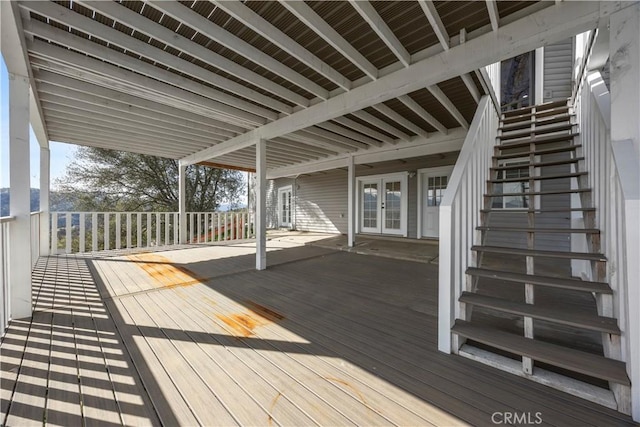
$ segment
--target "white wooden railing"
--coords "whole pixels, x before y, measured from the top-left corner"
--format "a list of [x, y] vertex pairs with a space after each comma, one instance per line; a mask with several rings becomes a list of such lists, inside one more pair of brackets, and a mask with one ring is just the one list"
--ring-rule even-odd
[[30, 229], [31, 249], [31, 264], [32, 268], [34, 268], [38, 260], [40, 253], [40, 232], [42, 212], [32, 212], [31, 214], [30, 221], [31, 225]]
[[[51, 226], [51, 254], [85, 253], [104, 250], [154, 247], [176, 245], [180, 243], [179, 232], [180, 213], [174, 212], [51, 212], [50, 222]], [[186, 243], [207, 243], [219, 241], [245, 239], [253, 237], [253, 228], [248, 211], [237, 212], [190, 212], [186, 213], [187, 231]], [[32, 227], [35, 227], [34, 221], [32, 216]]]
[[9, 306], [10, 297], [9, 292], [9, 253], [8, 248], [11, 224], [15, 217], [0, 217], [0, 290], [1, 294], [0, 319], [0, 335], [4, 334], [4, 332], [8, 324], [10, 311]]
[[439, 323], [438, 350], [448, 353], [452, 352], [451, 334], [450, 330], [456, 318], [464, 318], [457, 300], [467, 285], [465, 271], [472, 261], [471, 245], [478, 243], [475, 229], [480, 223], [480, 211], [483, 206], [483, 196], [486, 191], [486, 181], [489, 175], [496, 138], [499, 119], [496, 107], [489, 96], [483, 96], [479, 104], [441, 203], [439, 216], [440, 220], [439, 229], [440, 242], [439, 255]]

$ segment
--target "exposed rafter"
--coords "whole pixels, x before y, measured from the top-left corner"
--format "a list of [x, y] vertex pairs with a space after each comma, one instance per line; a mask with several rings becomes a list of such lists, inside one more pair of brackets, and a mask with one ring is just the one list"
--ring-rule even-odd
[[[77, 2], [83, 5], [149, 36], [223, 71], [298, 105], [305, 107], [309, 105], [308, 99], [275, 83], [268, 79], [184, 37], [179, 36], [174, 32], [163, 26], [154, 22], [135, 12], [117, 3], [109, 1], [82, 1]], [[217, 80], [205, 80], [210, 83], [235, 93], [240, 96], [259, 102], [284, 112], [291, 112], [290, 108], [270, 101], [258, 101], [257, 97], [264, 100], [265, 96], [250, 89], [245, 86], [222, 77], [218, 76]], [[216, 81], [221, 82], [224, 86], [218, 85]], [[184, 72], [184, 68], [179, 69]]]
[[[394, 110], [387, 106], [386, 104], [380, 103], [372, 107], [382, 114], [386, 116], [397, 123], [403, 127], [420, 136], [427, 138], [428, 136], [428, 132], [401, 115]], [[419, 107], [420, 111], [423, 108]]]
[[472, 97], [473, 97], [476, 103], [479, 103], [480, 99], [480, 94], [477, 87], [470, 74], [466, 73], [460, 76]]
[[496, 0], [486, 0], [486, 4], [491, 24], [492, 30], [497, 31], [499, 27], [499, 13]]
[[316, 126], [330, 131], [344, 136], [368, 145], [379, 146], [383, 144], [380, 141], [373, 139], [354, 131], [340, 126], [331, 122], [322, 122]]
[[254, 62], [307, 91], [323, 99], [329, 99], [329, 92], [317, 84], [306, 78], [238, 37], [233, 35], [187, 7], [177, 2], [152, 0], [146, 3], [166, 14], [212, 39], [231, 50]]
[[342, 125], [348, 128], [354, 129], [359, 132], [373, 139], [388, 143], [393, 143], [394, 139], [368, 126], [362, 124], [346, 117], [340, 117], [333, 120], [333, 121]]
[[395, 136], [401, 140], [407, 141], [411, 139], [411, 136], [373, 115], [363, 110], [359, 111], [352, 112], [352, 115], [390, 134]]
[[433, 85], [426, 87], [429, 91], [447, 110], [456, 120], [463, 128], [467, 129], [469, 128], [469, 124], [464, 117], [453, 103], [444, 93], [437, 85]]
[[440, 132], [446, 134], [448, 129], [434, 117], [423, 108], [414, 100], [408, 95], [401, 95], [398, 99], [420, 117]]
[[310, 7], [304, 1], [287, 1], [280, 3], [284, 6], [300, 20], [361, 70], [374, 81], [378, 78], [378, 69], [370, 62], [356, 49], [349, 43], [334, 29], [326, 22]]
[[405, 66], [409, 66], [411, 61], [411, 56], [386, 23], [376, 11], [369, 1], [363, 0], [350, 0], [350, 3], [354, 8], [370, 26], [387, 46]]
[[304, 131], [317, 136], [326, 138], [340, 143], [344, 145], [352, 147], [356, 149], [363, 148], [368, 148], [368, 145], [357, 140], [346, 137], [341, 134], [326, 130], [320, 127], [316, 126], [308, 127]]
[[239, 21], [312, 69], [345, 90], [351, 90], [351, 81], [293, 40], [283, 32], [270, 23], [241, 2], [236, 0], [213, 0], [214, 4]]
[[447, 31], [434, 5], [433, 1], [429, 0], [418, 0], [420, 5], [428, 20], [433, 30], [441, 44], [444, 49], [447, 50], [450, 48], [450, 39]]

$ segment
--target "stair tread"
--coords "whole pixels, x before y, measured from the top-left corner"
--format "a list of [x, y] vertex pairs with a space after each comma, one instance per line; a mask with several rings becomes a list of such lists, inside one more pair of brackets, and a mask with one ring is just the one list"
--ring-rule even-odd
[[563, 152], [572, 151], [576, 149], [581, 147], [581, 144], [574, 144], [569, 146], [543, 150], [528, 151], [508, 154], [503, 154], [494, 156], [494, 159], [508, 159], [513, 158], [526, 157], [532, 155], [541, 155], [558, 153]]
[[[568, 105], [536, 112], [535, 117], [538, 118], [545, 117], [549, 117], [557, 115], [572, 115]], [[531, 112], [523, 112], [522, 114], [509, 116], [503, 116], [500, 121], [501, 125], [514, 123], [518, 123], [524, 121], [528, 121], [530, 122], [532, 114]]]
[[501, 208], [489, 209], [481, 209], [480, 212], [485, 213], [499, 212], [506, 213], [538, 213], [540, 214], [545, 213], [568, 212], [590, 212], [595, 211], [595, 208], [589, 207], [585, 208], [561, 208], [539, 209], [505, 209]]
[[569, 307], [564, 307], [561, 311], [556, 309], [518, 302], [511, 301], [486, 295], [468, 292], [463, 292], [458, 301], [491, 309], [498, 311], [525, 316], [579, 328], [619, 335], [620, 331], [616, 319], [612, 318], [589, 314], [570, 309]]
[[457, 319], [451, 331], [473, 340], [510, 352], [529, 357], [535, 360], [594, 377], [624, 385], [630, 385], [624, 362], [619, 361], [592, 354], [529, 338], [480, 326]]
[[519, 232], [526, 232], [549, 233], [573, 233], [596, 234], [600, 233], [600, 229], [590, 228], [560, 228], [538, 227], [519, 227], [497, 226], [477, 226], [475, 230], [484, 231], [496, 231]]
[[528, 249], [494, 246], [488, 246], [474, 245], [470, 250], [478, 251], [496, 253], [532, 256], [550, 257], [554, 258], [573, 259], [580, 259], [596, 261], [606, 261], [607, 259], [603, 254], [586, 252], [551, 251], [546, 250]]
[[537, 275], [530, 275], [519, 273], [497, 270], [475, 267], [470, 267], [466, 269], [466, 274], [477, 276], [510, 281], [521, 283], [526, 283], [543, 286], [582, 291], [602, 293], [605, 294], [613, 294], [609, 284], [601, 282], [585, 281], [577, 279]]
[[524, 128], [522, 129], [503, 129], [503, 132], [507, 132], [506, 134], [504, 133], [498, 136], [501, 140], [506, 141], [517, 138], [522, 137], [528, 136], [532, 134], [537, 135], [542, 135], [553, 132], [557, 132], [566, 130], [570, 130], [574, 125], [571, 123], [552, 123], [547, 125], [542, 124], [538, 126], [547, 126], [543, 127], [537, 128], [533, 130]]
[[570, 120], [571, 116], [568, 112], [566, 113], [561, 113], [547, 117], [537, 118], [533, 121], [530, 118], [525, 120], [515, 121], [511, 121], [513, 122], [508, 124], [504, 124], [498, 129], [505, 131], [509, 131], [513, 129], [520, 129], [524, 128], [529, 127], [533, 124], [537, 126], [544, 126], [544, 125], [562, 122]]
[[503, 112], [503, 117], [511, 117], [518, 116], [518, 113], [527, 113], [531, 111], [535, 107], [537, 111], [535, 112], [543, 112], [560, 108], [568, 108], [567, 104], [568, 100], [562, 100], [558, 101], [553, 101], [541, 104], [527, 106], [516, 109]]
[[[494, 183], [499, 183], [522, 182], [532, 180], [548, 180], [557, 179], [570, 178], [582, 176], [587, 175], [587, 172], [579, 172], [575, 173], [570, 173], [547, 175], [536, 176], [522, 177], [502, 179], [489, 180], [489, 182]], [[529, 165], [522, 165], [522, 167], [526, 167]]]
[[589, 192], [592, 190], [588, 188], [581, 189], [572, 189], [550, 190], [544, 191], [522, 192], [498, 193], [486, 193], [484, 197], [492, 197], [515, 196], [530, 196], [563, 194], [580, 193]]
[[[572, 159], [554, 161], [548, 162], [541, 162], [531, 163], [525, 166], [541, 167], [562, 165], [576, 163], [586, 159], [583, 157], [570, 158]], [[523, 165], [513, 164], [501, 166], [491, 168], [491, 171], [505, 170], [512, 169], [519, 169], [523, 167]]]
[[506, 140], [502, 144], [498, 144], [496, 147], [500, 149], [510, 149], [518, 147], [527, 146], [532, 143], [537, 144], [544, 144], [548, 143], [568, 141], [572, 140], [575, 136], [580, 135], [577, 133], [567, 133], [563, 134], [539, 137], [531, 137], [524, 139], [516, 141], [509, 141], [516, 138], [505, 138], [498, 136], [501, 141]]

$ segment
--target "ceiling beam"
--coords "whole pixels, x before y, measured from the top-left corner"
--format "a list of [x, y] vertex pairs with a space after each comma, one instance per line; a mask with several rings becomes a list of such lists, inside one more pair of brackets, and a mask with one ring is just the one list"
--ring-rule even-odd
[[430, 24], [440, 43], [445, 50], [448, 50], [450, 47], [450, 39], [447, 31], [437, 11], [433, 1], [429, 0], [418, 0], [418, 1]]
[[[167, 103], [174, 106], [187, 104], [183, 109], [193, 111], [194, 107], [198, 107], [203, 111], [209, 111], [206, 115], [248, 128], [247, 122], [253, 125], [264, 124], [268, 121], [261, 116], [229, 106], [207, 96], [210, 89], [188, 79], [130, 57], [123, 59], [128, 55], [117, 56], [118, 52], [92, 42], [88, 42], [96, 48], [102, 48], [114, 53], [110, 58], [114, 62], [132, 61], [145, 65], [147, 75], [141, 75], [141, 67], [134, 71], [116, 66], [121, 63], [114, 65], [35, 39], [28, 48], [32, 56], [45, 59], [51, 62], [72, 67], [79, 75], [94, 74], [108, 78], [109, 85], [129, 93], [136, 87], [138, 93], [153, 94], [158, 100], [162, 99]], [[70, 37], [77, 37], [68, 33]], [[203, 92], [196, 92], [200, 88]]]
[[307, 91], [323, 99], [329, 99], [329, 94], [327, 90], [303, 76], [236, 36], [225, 30], [189, 8], [175, 1], [153, 0], [146, 3], [155, 8], [208, 37], [220, 44], [294, 84]]
[[[116, 2], [75, 0], [85, 6], [153, 38], [225, 72], [300, 106], [305, 107], [309, 105], [308, 99], [222, 56], [205, 47], [177, 34], [173, 31]], [[223, 84], [218, 85], [215, 80], [207, 79], [207, 82], [230, 91], [240, 96], [269, 106], [283, 112], [291, 113], [290, 107], [274, 100], [269, 101], [269, 97], [258, 93], [242, 84], [234, 82], [219, 75], [216, 79]], [[180, 67], [180, 71], [185, 72], [185, 67]], [[198, 74], [206, 76], [201, 70]], [[131, 46], [126, 49], [131, 50]]]
[[[427, 138], [428, 136], [428, 132], [395, 111], [383, 103], [372, 106], [375, 110], [386, 116], [401, 126], [422, 137]], [[417, 110], [423, 110], [419, 105]], [[404, 102], [407, 107], [412, 108]], [[399, 98], [401, 101], [403, 100]]]
[[331, 81], [346, 91], [351, 90], [351, 81], [319, 58], [300, 45], [268, 21], [238, 0], [212, 0], [213, 3], [228, 14], [243, 24], [307, 66], [328, 80]]
[[322, 148], [305, 145], [295, 141], [281, 137], [277, 137], [270, 140], [270, 141], [288, 149], [294, 149], [303, 153], [320, 157], [326, 157], [330, 155], [337, 154], [335, 151], [326, 150]]
[[351, 147], [355, 149], [362, 148], [366, 148], [369, 146], [367, 144], [358, 141], [344, 136], [340, 134], [329, 131], [321, 128], [317, 126], [313, 126], [304, 129], [305, 132], [332, 140], [342, 144], [346, 146]]
[[346, 117], [339, 117], [332, 120], [348, 128], [353, 129], [373, 139], [381, 141], [384, 143], [394, 143], [395, 141], [393, 138], [376, 130], [371, 127], [362, 124], [354, 120], [350, 119]]
[[33, 74], [36, 82], [44, 82], [97, 97], [96, 104], [115, 110], [124, 114], [137, 115], [144, 119], [156, 119], [170, 126], [175, 126], [188, 129], [206, 135], [221, 135], [229, 138], [245, 132], [246, 128], [230, 124], [204, 116], [174, 108], [157, 102], [151, 101], [111, 89], [45, 70], [39, 70]]
[[[289, 106], [266, 96], [253, 91], [249, 91], [246, 87], [171, 54], [152, 45], [125, 34], [115, 29], [99, 23], [92, 19], [52, 2], [21, 2], [21, 7], [62, 23], [99, 39], [188, 75], [203, 82], [207, 82], [233, 93], [240, 93], [247, 98], [280, 111], [292, 111]], [[230, 94], [206, 86], [193, 80], [191, 85], [196, 84], [203, 93], [207, 93], [213, 99], [239, 109], [269, 118], [274, 119], [273, 112]], [[75, 44], [81, 44], [81, 39], [86, 44], [91, 44], [102, 48], [102, 54], [96, 57], [110, 62], [114, 56], [127, 56], [111, 49], [77, 36], [72, 36], [75, 40]], [[33, 21], [31, 25], [34, 31], [40, 30], [39, 36], [47, 37], [41, 33], [46, 30], [43, 26], [51, 30], [55, 27], [40, 22]], [[152, 67], [170, 74], [175, 74], [129, 56], [128, 58], [147, 68]]]
[[494, 32], [498, 30], [499, 26], [499, 13], [496, 0], [486, 0], [486, 4], [491, 24], [492, 29]]
[[427, 87], [427, 89], [445, 108], [465, 130], [469, 128], [469, 124], [464, 117], [453, 103], [444, 93], [437, 85], [432, 85]]
[[402, 131], [394, 126], [379, 118], [363, 110], [359, 111], [355, 111], [350, 114], [392, 135], [401, 140], [407, 141], [411, 139], [411, 136]]
[[411, 61], [411, 56], [386, 23], [380, 16], [370, 2], [365, 0], [350, 0], [350, 3], [354, 8], [376, 33], [380, 38], [401, 62], [406, 67], [410, 65]]
[[429, 113], [412, 98], [408, 95], [401, 95], [398, 99], [415, 113], [422, 119], [428, 123], [441, 133], [446, 134], [448, 129], [434, 117]]
[[184, 158], [183, 163], [188, 164], [212, 158], [218, 151], [233, 150], [236, 145], [244, 145], [262, 138], [267, 139], [286, 134], [353, 112], [452, 78], [490, 64], [533, 50], [542, 45], [564, 39], [597, 26], [601, 19], [629, 5], [615, 2], [606, 3], [584, 2], [563, 2], [558, 6], [545, 8], [500, 27], [497, 38], [494, 32], [481, 34], [443, 52], [414, 63], [410, 66], [397, 71], [344, 93], [222, 143]]
[[472, 97], [473, 97], [476, 103], [479, 103], [480, 99], [480, 94], [477, 87], [470, 74], [466, 73], [460, 76]]
[[327, 122], [320, 123], [316, 126], [327, 130], [351, 139], [368, 145], [377, 146], [381, 146], [382, 142], [359, 133], [347, 128], [345, 128], [329, 121]]
[[199, 162], [201, 163], [197, 163], [197, 165], [205, 166], [205, 167], [221, 169], [236, 170], [255, 173], [256, 172], [255, 168], [252, 168], [232, 165], [216, 163], [212, 162]]
[[304, 1], [285, 1], [280, 3], [299, 19], [302, 22], [323, 39], [347, 59], [373, 80], [378, 79], [378, 69], [370, 62], [355, 48], [348, 42], [332, 27], [325, 21], [310, 7]]
[[330, 150], [335, 152], [342, 153], [353, 151], [354, 147], [346, 146], [335, 141], [312, 134], [307, 133], [303, 130], [299, 130], [282, 136], [285, 138], [293, 139], [301, 143]]

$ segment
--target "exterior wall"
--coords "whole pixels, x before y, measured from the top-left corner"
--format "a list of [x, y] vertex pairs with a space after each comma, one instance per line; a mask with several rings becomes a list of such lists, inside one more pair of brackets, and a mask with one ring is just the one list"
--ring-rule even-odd
[[[338, 169], [315, 174], [308, 176], [302, 176], [295, 179], [283, 178], [270, 181], [267, 198], [268, 228], [277, 228], [277, 189], [289, 185], [293, 185], [294, 196], [294, 227], [301, 231], [321, 232], [346, 234], [348, 226], [347, 210], [348, 206], [347, 193], [347, 171], [342, 169]], [[356, 165], [356, 177], [360, 177], [408, 171], [414, 172], [418, 169], [451, 165], [455, 164], [459, 152], [452, 152], [432, 156], [370, 164], [366, 165]], [[418, 234], [417, 225], [417, 174], [408, 179], [408, 237], [416, 238]]]
[[572, 87], [573, 51], [573, 39], [571, 38], [564, 41], [548, 45], [544, 47], [544, 77], [543, 90], [544, 102], [566, 99], [571, 96]]

